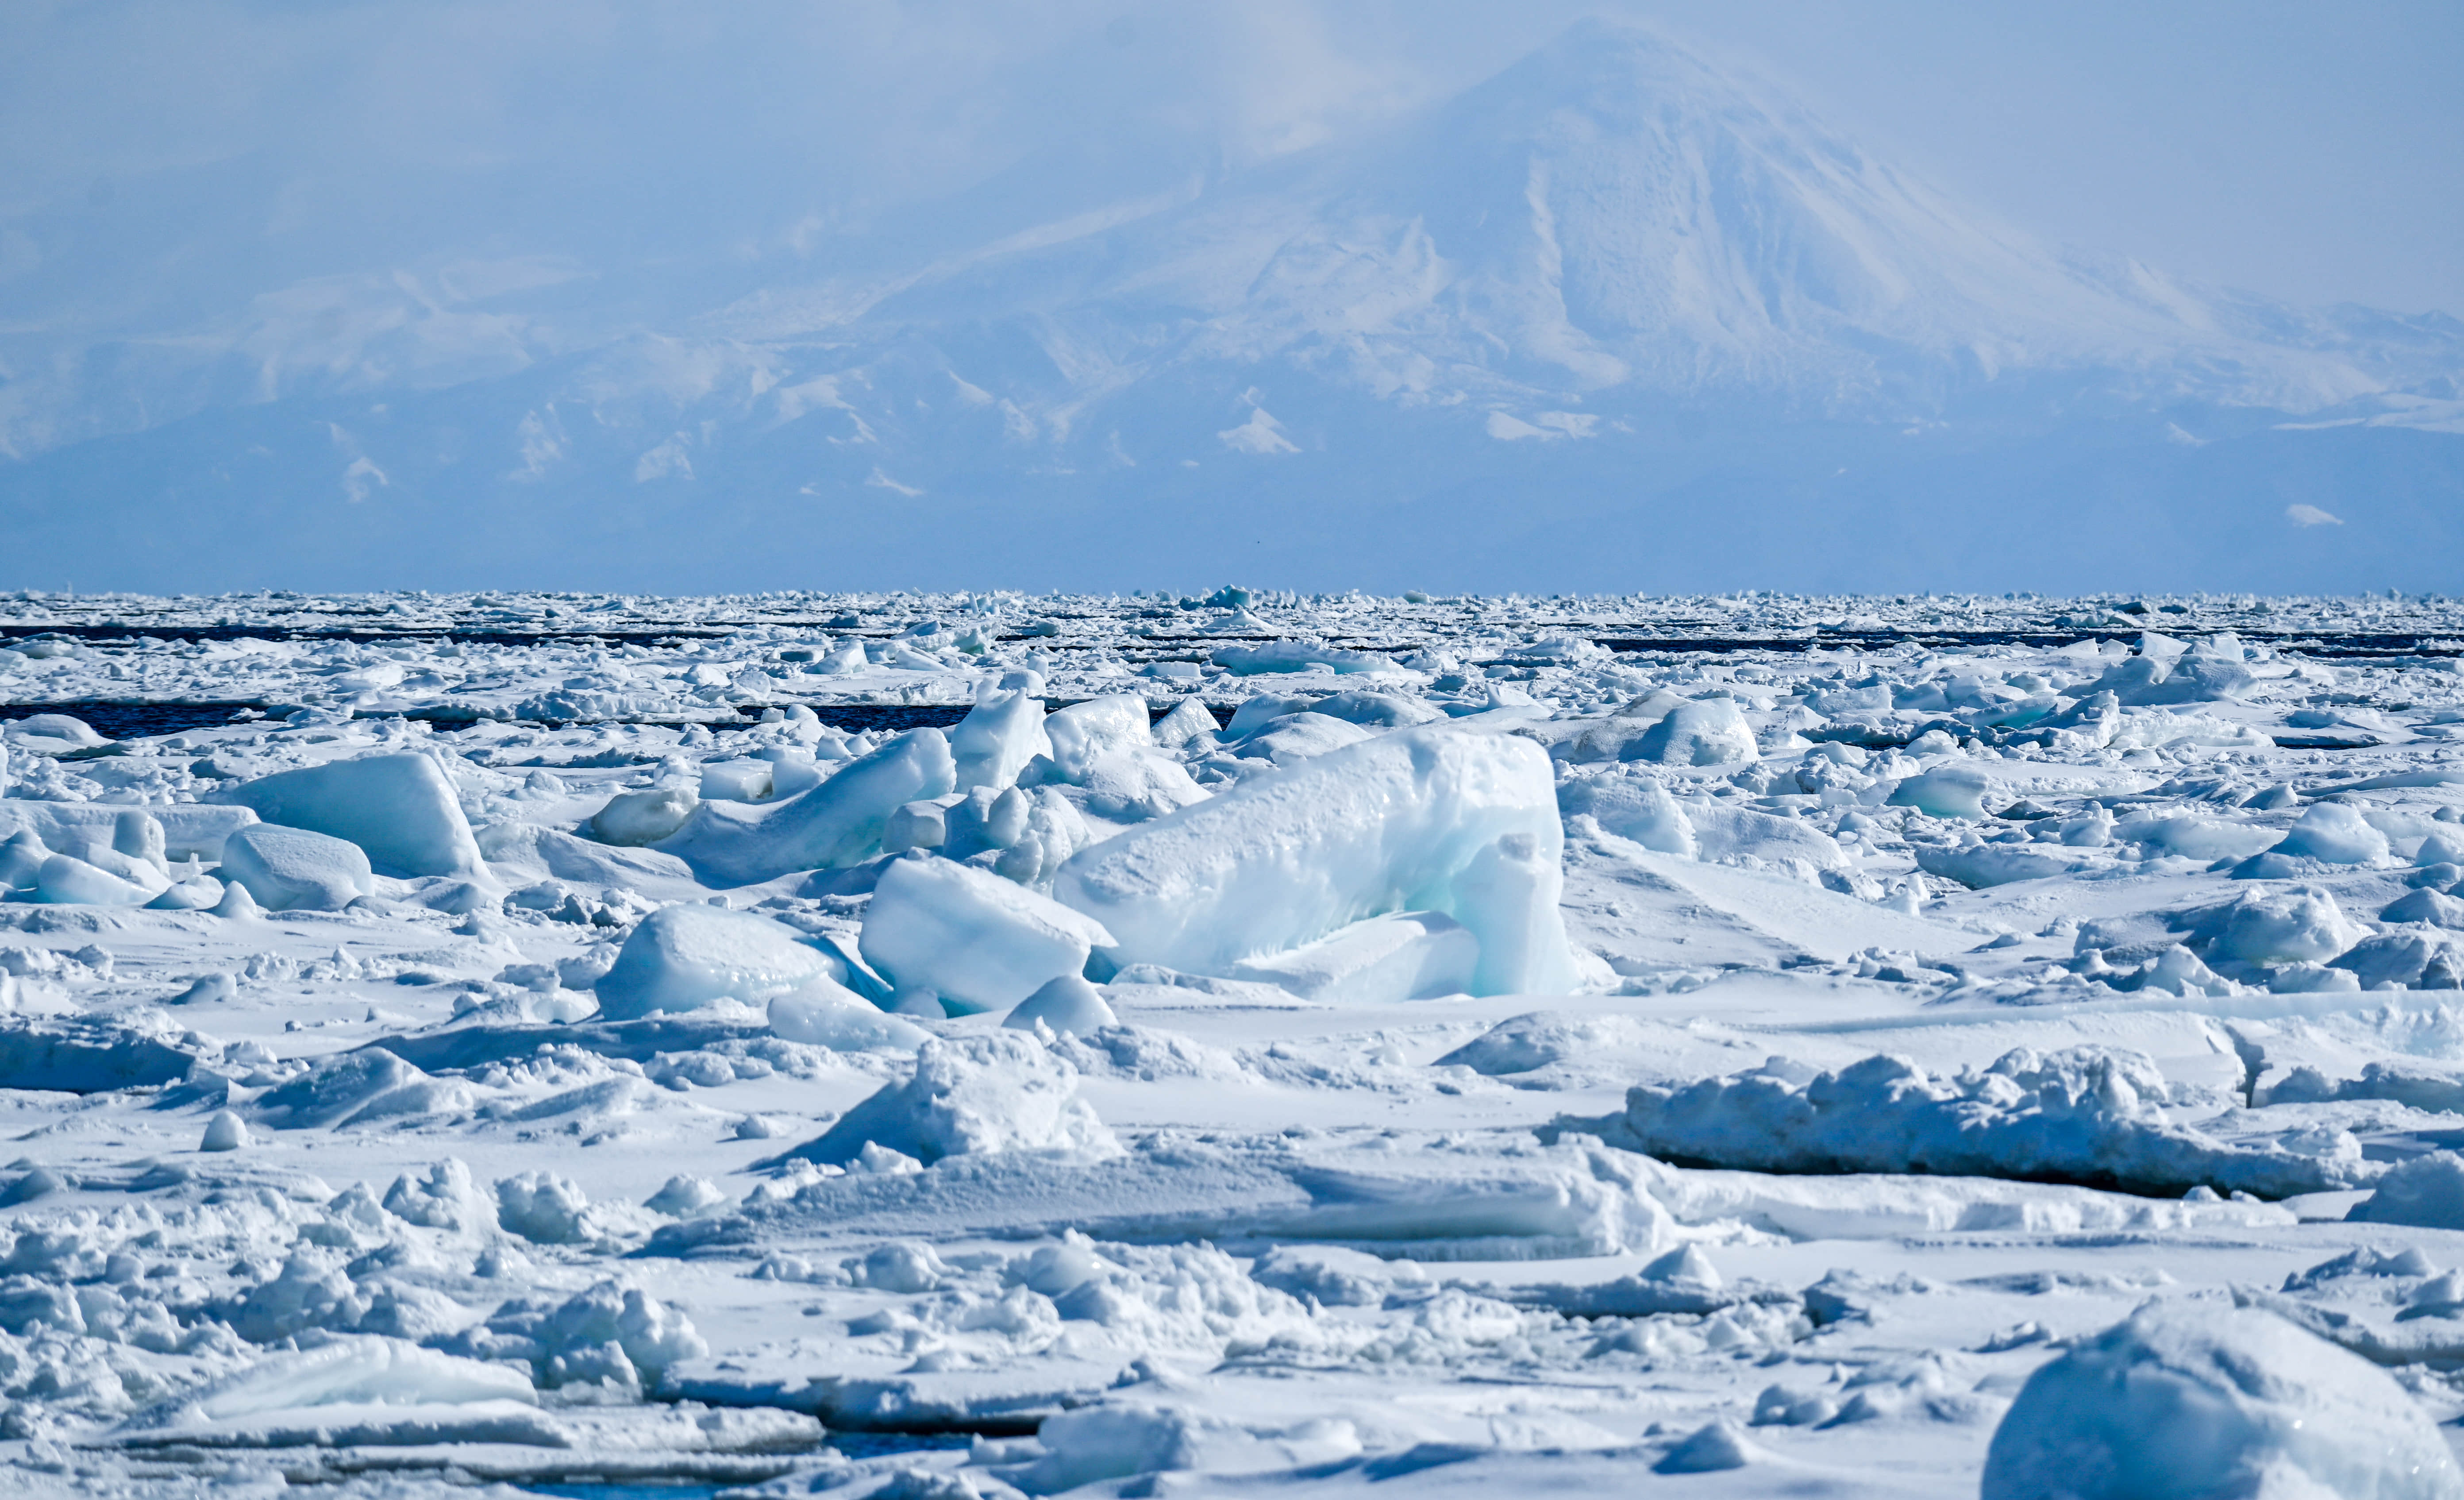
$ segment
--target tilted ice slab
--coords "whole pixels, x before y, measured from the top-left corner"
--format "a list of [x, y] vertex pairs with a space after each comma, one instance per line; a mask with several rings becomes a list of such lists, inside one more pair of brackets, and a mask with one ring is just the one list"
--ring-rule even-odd
[[278, 773], [217, 793], [217, 800], [247, 806], [266, 822], [325, 834], [359, 845], [378, 872], [399, 876], [468, 875], [484, 871], [483, 859], [451, 783], [430, 758], [415, 753], [373, 756]]
[[881, 877], [861, 930], [861, 953], [866, 961], [901, 987], [931, 988], [952, 1013], [973, 1013], [1018, 1004], [1053, 979], [1081, 972], [1092, 948], [1109, 944], [1111, 938], [1099, 922], [997, 874], [948, 859], [914, 854], [890, 863]]
[[1127, 831], [1073, 857], [1055, 881], [1056, 898], [1101, 920], [1116, 940], [1107, 955], [1118, 964], [1150, 963], [1199, 974], [1225, 974], [1243, 960], [1301, 947], [1360, 919], [1406, 910], [1441, 912], [1470, 931], [1481, 951], [1470, 987], [1475, 994], [1566, 990], [1575, 980], [1558, 911], [1561, 836], [1548, 755], [1529, 739], [1432, 723], [1340, 748]]
[[705, 893], [683, 860], [652, 849], [613, 846], [557, 829], [529, 824], [498, 824], [484, 830], [479, 842], [495, 874], [517, 887], [551, 879], [619, 889], [658, 900], [700, 899]]
[[1754, 1171], [1679, 1168], [1656, 1162], [1640, 1182], [1682, 1226], [1742, 1226], [1800, 1241], [1891, 1240], [1912, 1235], [1968, 1232], [2006, 1234], [2151, 1233], [2293, 1225], [2299, 1221], [2291, 1208], [2247, 1199], [2180, 1198], [2155, 1199], [2091, 1188], [1972, 1176], [1953, 1177], [1893, 1173], [1784, 1175]]
[[722, 887], [752, 884], [796, 871], [848, 867], [880, 854], [881, 838], [891, 813], [907, 803], [942, 796], [954, 789], [956, 769], [948, 739], [936, 729], [911, 730], [842, 769], [819, 786], [780, 803], [759, 807], [739, 804], [702, 803], [676, 833], [659, 844], [660, 850], [681, 857], [709, 883]]
[[1230, 978], [1274, 984], [1295, 995], [1313, 1001], [1372, 1004], [1465, 992], [1474, 980], [1481, 949], [1467, 928], [1438, 912], [1390, 914], [1353, 924], [1304, 947], [1242, 962], [1232, 969]]

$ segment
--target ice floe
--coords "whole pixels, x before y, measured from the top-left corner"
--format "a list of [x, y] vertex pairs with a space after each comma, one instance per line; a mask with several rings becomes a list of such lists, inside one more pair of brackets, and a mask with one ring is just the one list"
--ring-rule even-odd
[[1688, 1485], [1889, 1494], [2177, 1491], [2130, 1370], [2211, 1416], [2177, 1446], [2207, 1472], [2326, 1492], [2445, 1493], [2423, 1425], [2464, 1415], [2442, 1372], [2464, 1362], [2454, 1139], [2464, 1078], [2464, 677], [2446, 668], [2453, 611], [2415, 600], [1387, 600], [1226, 589], [1220, 596], [804, 595], [691, 602], [514, 595], [142, 601], [0, 597], [0, 680], [27, 710], [0, 730], [0, 1464], [33, 1490], [199, 1485], [684, 1482], [778, 1494], [1529, 1490]]

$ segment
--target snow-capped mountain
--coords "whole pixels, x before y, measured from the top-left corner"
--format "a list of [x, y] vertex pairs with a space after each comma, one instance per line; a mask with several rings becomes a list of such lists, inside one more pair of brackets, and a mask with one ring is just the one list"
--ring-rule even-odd
[[[2364, 342], [2331, 322], [2182, 286], [2141, 265], [2065, 256], [1971, 217], [1784, 103], [1766, 103], [1683, 50], [1639, 33], [1594, 22], [1387, 139], [1287, 163], [1119, 224], [1064, 226], [877, 291], [833, 284], [803, 303], [761, 296], [720, 320], [743, 336], [777, 340], [844, 328], [942, 330], [957, 320], [1026, 319], [1068, 331], [1045, 335], [1075, 388], [1090, 384], [1069, 356], [1079, 342], [1137, 351], [1119, 363], [1143, 374], [1172, 364], [1297, 362], [1400, 402], [1687, 396], [1736, 390], [1793, 396], [1826, 412], [1927, 400], [2021, 370], [2094, 367], [2143, 371], [2145, 388], [2304, 409], [2373, 394], [2420, 374], [2410, 351]], [[2457, 352], [2450, 326], [2437, 354]]]
[[[521, 255], [292, 283], [212, 323], [131, 338], [11, 337], [0, 400], [0, 501], [33, 568], [165, 586], [204, 566], [216, 582], [454, 583], [506, 575], [635, 587], [809, 583], [1184, 584], [1228, 569], [1290, 583], [1516, 586], [2436, 586], [2463, 553], [2464, 322], [2343, 308], [2314, 312], [2175, 281], [2144, 265], [2052, 249], [1985, 220], [1657, 35], [1589, 22], [1476, 88], [1401, 123], [1234, 174], [1196, 175], [1108, 208], [986, 235], [964, 204], [924, 232], [838, 244], [801, 262], [626, 273]], [[96, 546], [95, 516], [120, 519], [119, 551]]]

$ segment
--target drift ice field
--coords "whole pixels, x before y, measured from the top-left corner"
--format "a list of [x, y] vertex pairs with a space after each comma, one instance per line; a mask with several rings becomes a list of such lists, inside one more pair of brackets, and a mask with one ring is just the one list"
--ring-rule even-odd
[[981, 595], [13, 597], [0, 603], [0, 1485], [33, 1494], [440, 1493], [463, 1486], [657, 1482], [678, 1496], [1334, 1495], [2456, 1496], [2464, 1318], [2464, 619], [2444, 600], [1378, 598], [1224, 591], [1204, 598]]

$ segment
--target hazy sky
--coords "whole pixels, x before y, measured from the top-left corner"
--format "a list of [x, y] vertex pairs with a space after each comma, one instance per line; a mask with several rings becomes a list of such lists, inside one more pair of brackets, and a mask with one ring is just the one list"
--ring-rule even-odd
[[2026, 230], [2284, 298], [2464, 312], [2464, 7], [2448, 0], [2385, 0], [2335, 7], [2280, 0], [1941, 4], [1699, 0], [1630, 5], [1444, 0], [1252, 0], [1236, 7], [1076, 0], [733, 0], [723, 7], [575, 0], [233, 0], [180, 4], [18, 0], [0, 10], [0, 332], [48, 322], [67, 300], [156, 299], [155, 313], [302, 276], [479, 256], [570, 254], [655, 274], [666, 257], [803, 255], [860, 230], [894, 245], [905, 207], [970, 188], [984, 229], [1014, 228], [1058, 188], [1089, 201], [1309, 144], [1484, 77], [1587, 12], [1644, 19], [1793, 88], [1851, 137]]

